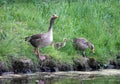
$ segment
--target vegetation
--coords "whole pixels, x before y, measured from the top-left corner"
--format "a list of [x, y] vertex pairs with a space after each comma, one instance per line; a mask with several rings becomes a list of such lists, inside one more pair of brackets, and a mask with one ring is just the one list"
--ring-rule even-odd
[[34, 61], [38, 61], [38, 58], [34, 55], [33, 51], [33, 47], [28, 44], [24, 39], [26, 36], [30, 36], [34, 34], [42, 33], [47, 31], [49, 24], [50, 17], [52, 14], [56, 14], [59, 16], [55, 22], [53, 32], [54, 30], [54, 40], [55, 42], [62, 41], [64, 37], [68, 39], [67, 45], [63, 48], [59, 50], [57, 50], [51, 46], [49, 46], [45, 48], [40, 49], [40, 51], [44, 54], [46, 54], [54, 57], [54, 58], [69, 62], [71, 62], [72, 57], [80, 57], [80, 55], [74, 49], [72, 45], [71, 40], [75, 37], [84, 37], [86, 38], [95, 45], [95, 54], [90, 53], [90, 52], [89, 48], [87, 53], [89, 57], [93, 57], [99, 60], [105, 61], [109, 59], [110, 58], [114, 58], [116, 53], [120, 53], [120, 9], [120, 1], [118, 0], [0, 0], [0, 60], [4, 60], [8, 62], [11, 57], [18, 57], [16, 58], [26, 57], [31, 59]]

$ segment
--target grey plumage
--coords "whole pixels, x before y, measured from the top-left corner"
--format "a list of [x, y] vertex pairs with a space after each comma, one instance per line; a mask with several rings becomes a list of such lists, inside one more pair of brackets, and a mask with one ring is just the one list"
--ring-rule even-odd
[[73, 46], [74, 46], [76, 50], [78, 50], [82, 51], [82, 55], [85, 56], [85, 52], [87, 48], [90, 48], [93, 53], [94, 53], [94, 45], [88, 41], [86, 40], [88, 39], [82, 38], [74, 38], [73, 41]]
[[51, 19], [50, 20], [50, 25], [47, 32], [46, 33], [33, 35], [25, 38], [25, 41], [28, 41], [35, 49], [34, 48], [34, 53], [38, 55], [40, 58], [39, 48], [45, 47], [49, 45], [53, 42], [53, 33], [52, 29], [54, 22], [54, 21], [57, 17], [57, 15], [52, 15]]

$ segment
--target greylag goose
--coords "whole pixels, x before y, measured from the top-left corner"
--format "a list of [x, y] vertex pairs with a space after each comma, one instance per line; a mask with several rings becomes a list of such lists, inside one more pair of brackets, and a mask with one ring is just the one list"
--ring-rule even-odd
[[41, 48], [45, 47], [49, 45], [53, 42], [53, 30], [52, 30], [54, 22], [57, 17], [58, 16], [54, 14], [54, 16], [53, 14], [50, 20], [50, 25], [47, 32], [46, 33], [33, 35], [25, 38], [25, 41], [31, 42], [30, 43], [34, 48], [34, 53], [39, 56], [39, 57], [41, 60], [45, 60], [46, 59], [45, 56], [42, 56], [39, 51], [39, 48]]
[[65, 46], [66, 44], [67, 39], [65, 38], [64, 37], [63, 42], [60, 42], [54, 43], [54, 47], [57, 49], [59, 49]]
[[94, 53], [94, 45], [91, 43], [86, 40], [88, 39], [82, 38], [74, 38], [73, 41], [73, 46], [74, 46], [76, 50], [78, 50], [82, 51], [82, 54], [84, 58], [85, 56], [85, 50], [88, 48], [90, 48], [93, 53]]

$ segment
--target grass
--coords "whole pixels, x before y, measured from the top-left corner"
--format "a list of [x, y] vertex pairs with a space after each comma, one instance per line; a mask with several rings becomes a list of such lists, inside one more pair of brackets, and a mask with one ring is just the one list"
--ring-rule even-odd
[[[0, 60], [9, 60], [9, 56], [20, 58], [21, 57], [27, 57], [33, 60], [34, 61], [38, 60], [36, 56], [34, 55], [33, 51], [33, 47], [28, 44], [28, 43], [24, 41], [24, 37], [29, 36], [35, 34], [46, 32], [48, 28], [50, 16], [55, 13], [59, 16], [57, 20], [55, 22], [53, 31], [54, 36], [54, 40], [55, 42], [62, 41], [63, 38], [67, 38], [70, 40], [74, 38], [75, 37], [84, 37], [86, 38], [95, 45], [95, 54], [90, 53], [90, 50], [87, 50], [90, 57], [94, 57], [99, 60], [105, 61], [111, 58], [114, 58], [117, 53], [120, 53], [120, 9], [120, 1], [118, 0], [65, 0], [60, 0], [62, 1], [56, 0], [44, 0], [46, 1], [40, 0], [12, 0], [12, 2], [9, 2], [9, 0], [1, 0], [0, 3]], [[62, 49], [61, 50], [57, 50], [50, 46], [40, 49], [42, 53], [52, 56], [57, 59], [59, 59], [64, 61], [71, 62], [72, 57], [79, 57], [78, 53], [74, 49], [71, 42], [69, 41], [66, 46]]]

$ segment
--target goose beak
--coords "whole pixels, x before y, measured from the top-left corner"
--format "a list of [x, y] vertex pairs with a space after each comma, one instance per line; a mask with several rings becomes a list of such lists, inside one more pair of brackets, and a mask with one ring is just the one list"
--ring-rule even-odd
[[93, 54], [94, 52], [95, 54], [94, 48], [91, 50]]

